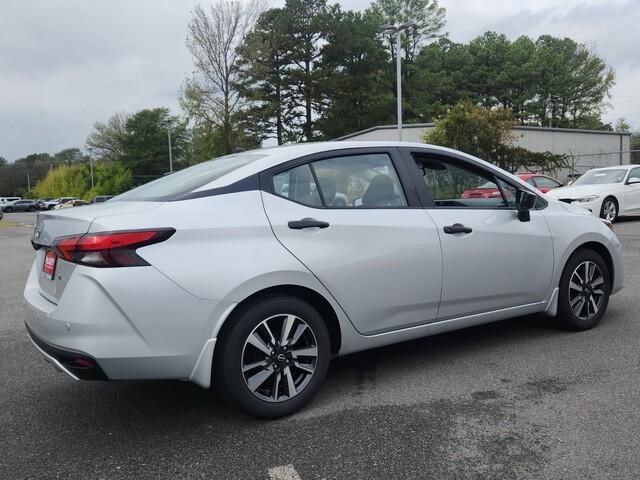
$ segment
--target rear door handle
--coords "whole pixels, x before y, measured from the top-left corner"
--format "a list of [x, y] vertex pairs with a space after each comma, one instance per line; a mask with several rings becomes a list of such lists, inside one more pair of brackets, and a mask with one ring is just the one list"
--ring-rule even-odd
[[464, 234], [472, 233], [472, 228], [468, 227], [465, 226], [459, 223], [456, 223], [450, 226], [444, 226], [444, 233], [449, 234], [466, 233]]
[[289, 221], [287, 226], [291, 229], [301, 229], [317, 227], [322, 229], [331, 226], [328, 222], [316, 220], [312, 218], [305, 218], [301, 220]]

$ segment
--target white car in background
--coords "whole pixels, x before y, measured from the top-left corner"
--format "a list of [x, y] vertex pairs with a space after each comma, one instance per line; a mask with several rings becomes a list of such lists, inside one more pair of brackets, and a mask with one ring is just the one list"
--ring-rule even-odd
[[619, 166], [600, 168], [589, 170], [569, 186], [556, 189], [547, 193], [547, 197], [559, 200], [563, 202], [579, 206], [588, 210], [594, 215], [613, 222], [620, 216], [635, 215], [640, 214], [640, 165], [619, 165]]

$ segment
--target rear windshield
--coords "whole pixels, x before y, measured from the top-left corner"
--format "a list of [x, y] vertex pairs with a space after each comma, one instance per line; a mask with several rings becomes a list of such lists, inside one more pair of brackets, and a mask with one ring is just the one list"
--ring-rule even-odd
[[109, 202], [120, 201], [168, 201], [175, 200], [239, 168], [265, 157], [265, 155], [253, 153], [240, 153], [226, 156], [198, 164], [148, 183], [113, 198]]

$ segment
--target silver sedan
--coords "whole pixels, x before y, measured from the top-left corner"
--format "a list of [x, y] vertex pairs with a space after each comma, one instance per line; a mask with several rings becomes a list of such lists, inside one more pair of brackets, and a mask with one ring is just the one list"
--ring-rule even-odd
[[[335, 142], [280, 147], [234, 154], [188, 168], [96, 205], [39, 214], [34, 231], [35, 258], [25, 289], [27, 331], [48, 362], [75, 379], [178, 379], [220, 389], [233, 404], [260, 418], [288, 415], [305, 405], [321, 388], [331, 357], [516, 316], [539, 313], [555, 317], [559, 326], [576, 331], [594, 327], [604, 316], [611, 295], [623, 287], [621, 246], [609, 223], [596, 218], [581, 208], [550, 199], [515, 177], [483, 161], [452, 150], [422, 144]], [[475, 197], [468, 191], [488, 183], [500, 193], [489, 198]]]

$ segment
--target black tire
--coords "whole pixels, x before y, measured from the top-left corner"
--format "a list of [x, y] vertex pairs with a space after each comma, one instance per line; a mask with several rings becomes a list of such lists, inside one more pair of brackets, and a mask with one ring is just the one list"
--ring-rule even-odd
[[14, 210], [13, 209], [12, 207], [6, 207], [4, 210], [4, 212], [9, 213], [10, 213]]
[[[600, 214], [600, 218], [606, 219], [613, 223], [617, 220], [619, 213], [619, 205], [617, 200], [614, 197], [610, 196], [604, 199], [602, 203]], [[611, 210], [609, 207], [610, 203], [615, 211]], [[612, 211], [613, 211], [613, 216], [610, 215]]]
[[[327, 372], [330, 358], [330, 338], [325, 322], [316, 309], [306, 302], [298, 298], [289, 296], [278, 296], [258, 300], [242, 307], [228, 321], [233, 323], [222, 334], [214, 356], [214, 365], [213, 386], [223, 394], [227, 401], [253, 416], [261, 418], [277, 418], [292, 414], [308, 403], [317, 393], [321, 387]], [[284, 317], [281, 322], [282, 328], [278, 331], [279, 318], [287, 315], [296, 316], [299, 327], [304, 322], [311, 333], [304, 333], [315, 341], [317, 352], [313, 374], [307, 375], [302, 371], [297, 371], [291, 364], [290, 375], [292, 379], [297, 372], [299, 385], [305, 385], [290, 398], [287, 397], [277, 401], [269, 401], [259, 398], [259, 388], [255, 393], [250, 390], [242, 367], [252, 362], [245, 363], [245, 348], [267, 359], [267, 355], [246, 346], [249, 338], [268, 318], [271, 324], [278, 349], [282, 348], [279, 343], [284, 329]], [[279, 387], [275, 375], [281, 375], [282, 381], [289, 378], [283, 370], [276, 370], [288, 366], [277, 364], [273, 354], [269, 361], [275, 370], [271, 377], [267, 377], [271, 391], [275, 390], [277, 399], [279, 391], [284, 391], [288, 384], [283, 384]], [[295, 363], [295, 359], [290, 357], [286, 363]], [[259, 367], [258, 371], [267, 371], [267, 369]], [[259, 330], [263, 335], [265, 330]]]
[[[558, 304], [558, 322], [563, 328], [574, 331], [580, 331], [592, 328], [599, 322], [605, 313], [608, 305], [611, 285], [609, 268], [599, 253], [589, 249], [583, 249], [573, 254], [565, 266], [560, 282]], [[581, 293], [575, 286], [581, 287], [576, 278], [587, 277], [584, 271], [584, 265], [587, 261], [596, 265], [602, 276], [602, 282], [598, 281], [597, 271], [594, 267], [593, 283], [598, 285], [583, 288]], [[580, 307], [582, 299], [587, 304], [582, 307], [580, 316], [574, 311]], [[603, 292], [601, 296], [589, 292], [597, 292], [601, 290]], [[591, 297], [598, 306], [597, 311], [593, 305]], [[590, 314], [589, 308], [594, 309], [596, 313]], [[573, 276], [578, 272], [578, 277]], [[577, 281], [572, 282], [572, 278]]]
[[33, 206], [30, 206], [28, 209], [29, 212], [35, 212], [36, 210], [37, 209]]

